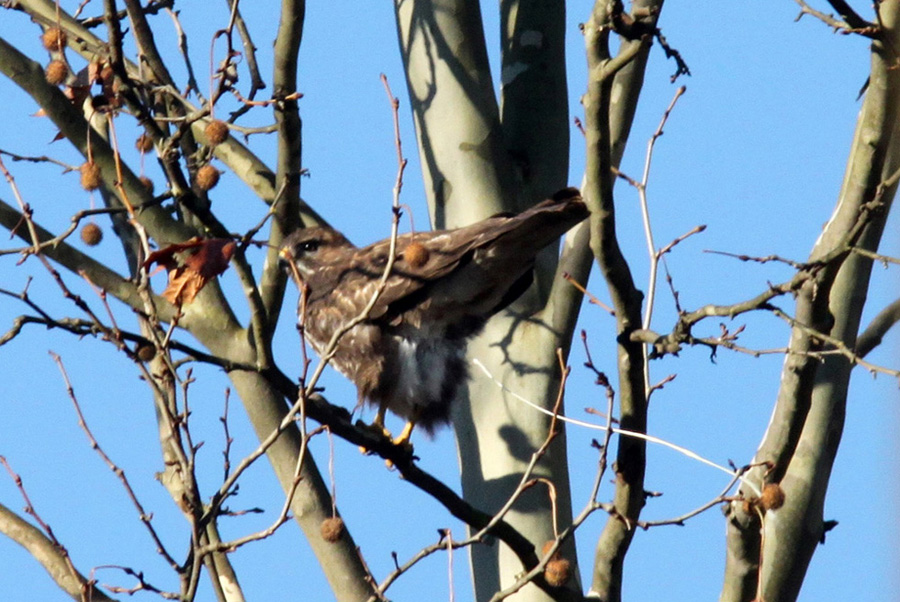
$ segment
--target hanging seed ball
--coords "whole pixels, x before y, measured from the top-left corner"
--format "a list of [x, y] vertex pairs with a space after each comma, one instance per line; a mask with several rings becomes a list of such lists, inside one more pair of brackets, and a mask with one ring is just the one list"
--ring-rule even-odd
[[422, 267], [429, 260], [429, 251], [421, 242], [413, 242], [408, 245], [404, 251], [404, 259], [411, 267]]
[[220, 173], [212, 164], [206, 164], [199, 169], [197, 173], [196, 180], [197, 186], [203, 191], [207, 191], [215, 187], [219, 181]]
[[215, 146], [224, 142], [229, 137], [229, 131], [226, 123], [221, 120], [213, 120], [205, 127], [205, 135], [210, 146]]
[[48, 83], [52, 85], [59, 85], [65, 82], [69, 72], [68, 68], [65, 62], [57, 59], [50, 62], [45, 69], [45, 78]]
[[154, 191], [154, 183], [149, 177], [145, 176], [139, 176], [139, 180], [143, 186], [147, 189], [148, 192], [152, 195]]
[[765, 486], [759, 500], [759, 504], [762, 509], [766, 511], [771, 510], [776, 510], [784, 505], [785, 495], [784, 491], [779, 484], [771, 483]]
[[135, 353], [140, 360], [144, 362], [149, 362], [154, 358], [156, 354], [156, 350], [153, 345], [145, 344], [141, 344], [137, 349]]
[[60, 52], [66, 45], [67, 41], [67, 35], [65, 31], [57, 27], [48, 27], [41, 36], [42, 43], [46, 50]]
[[544, 576], [548, 584], [554, 587], [560, 587], [566, 584], [570, 578], [572, 570], [570, 561], [564, 558], [555, 558], [547, 563], [544, 570]]
[[94, 161], [88, 161], [81, 165], [80, 170], [81, 177], [80, 178], [82, 188], [88, 191], [92, 191], [98, 189], [102, 184], [102, 176], [100, 167]]
[[91, 222], [83, 226], [80, 234], [83, 242], [89, 246], [96, 246], [102, 241], [103, 235], [102, 229], [95, 223]]
[[153, 148], [153, 141], [151, 137], [145, 134], [142, 134], [136, 139], [135, 146], [141, 153], [145, 153], [151, 151]]
[[324, 540], [330, 543], [335, 543], [341, 536], [344, 530], [344, 521], [339, 517], [332, 517], [323, 520], [321, 524], [321, 534]]

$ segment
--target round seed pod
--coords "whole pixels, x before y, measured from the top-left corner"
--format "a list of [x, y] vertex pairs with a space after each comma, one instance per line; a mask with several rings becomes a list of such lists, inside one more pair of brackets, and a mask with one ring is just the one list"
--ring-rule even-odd
[[196, 182], [201, 191], [208, 191], [216, 186], [220, 177], [220, 172], [215, 167], [210, 164], [206, 164], [197, 171]]
[[776, 510], [784, 505], [785, 495], [784, 491], [779, 484], [774, 483], [770, 483], [765, 486], [759, 499], [759, 504], [762, 509], [766, 511], [771, 510]]
[[153, 148], [153, 141], [151, 137], [145, 134], [142, 134], [136, 139], [135, 146], [140, 152], [145, 153], [151, 151]]
[[69, 72], [69, 69], [64, 61], [56, 59], [50, 62], [45, 69], [45, 78], [48, 83], [52, 85], [59, 85], [65, 82]]
[[227, 125], [223, 120], [213, 120], [205, 127], [205, 135], [210, 146], [215, 146], [221, 144], [229, 137], [229, 131]]
[[570, 578], [572, 573], [571, 562], [564, 558], [555, 558], [547, 563], [544, 570], [544, 576], [548, 584], [554, 587], [560, 587], [566, 584]]
[[141, 344], [137, 349], [135, 353], [140, 360], [144, 362], [149, 362], [154, 358], [156, 354], [156, 350], [153, 345], [145, 344]]
[[339, 517], [331, 517], [322, 521], [321, 526], [321, 534], [324, 540], [330, 543], [334, 543], [339, 540], [344, 530], [344, 521]]
[[412, 267], [421, 267], [427, 263], [430, 255], [428, 250], [422, 243], [414, 241], [408, 245], [404, 251], [403, 256], [406, 262]]
[[88, 161], [81, 165], [80, 170], [80, 180], [82, 188], [88, 191], [92, 191], [100, 188], [103, 182], [101, 170], [98, 164], [93, 161]]
[[48, 27], [43, 33], [41, 37], [42, 44], [46, 50], [53, 52], [59, 52], [65, 48], [67, 41], [67, 35], [65, 31], [57, 27]]
[[83, 242], [89, 246], [96, 246], [102, 241], [103, 235], [102, 229], [94, 222], [89, 222], [82, 227], [80, 235]]

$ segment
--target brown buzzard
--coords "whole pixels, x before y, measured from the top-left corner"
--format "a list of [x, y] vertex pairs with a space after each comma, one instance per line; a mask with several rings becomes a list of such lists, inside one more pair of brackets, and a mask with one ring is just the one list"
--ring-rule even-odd
[[[409, 421], [396, 443], [405, 443], [415, 423], [429, 432], [449, 420], [450, 406], [468, 375], [464, 355], [467, 340], [479, 332], [490, 317], [517, 299], [530, 286], [536, 254], [589, 215], [577, 189], [566, 189], [518, 215], [497, 215], [459, 229], [399, 235], [396, 244], [396, 258], [386, 284], [365, 319], [340, 337], [331, 364], [357, 385], [359, 401], [378, 406], [375, 424], [383, 429], [387, 409]], [[280, 252], [301, 288], [301, 307], [305, 306], [305, 316], [300, 316], [306, 339], [320, 355], [324, 353], [334, 333], [362, 313], [375, 294], [388, 261], [390, 239], [358, 249], [337, 231], [325, 228], [307, 228], [288, 236]]]

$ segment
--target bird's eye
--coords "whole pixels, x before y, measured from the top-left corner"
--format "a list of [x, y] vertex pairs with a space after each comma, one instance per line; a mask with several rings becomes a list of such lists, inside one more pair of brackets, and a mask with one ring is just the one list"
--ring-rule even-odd
[[298, 250], [303, 253], [309, 253], [314, 252], [318, 249], [320, 245], [320, 241], [312, 240], [308, 241], [304, 241], [298, 245]]

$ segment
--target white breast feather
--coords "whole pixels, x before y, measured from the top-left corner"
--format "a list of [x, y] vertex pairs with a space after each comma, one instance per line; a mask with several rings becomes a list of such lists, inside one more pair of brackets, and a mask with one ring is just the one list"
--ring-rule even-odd
[[412, 411], [415, 405], [426, 403], [438, 403], [441, 399], [446, 367], [449, 361], [460, 353], [457, 348], [440, 339], [426, 339], [398, 338], [399, 368], [396, 387], [397, 394], [393, 402], [397, 412]]

